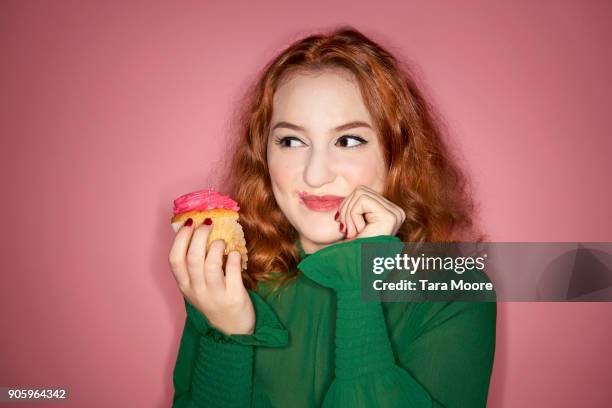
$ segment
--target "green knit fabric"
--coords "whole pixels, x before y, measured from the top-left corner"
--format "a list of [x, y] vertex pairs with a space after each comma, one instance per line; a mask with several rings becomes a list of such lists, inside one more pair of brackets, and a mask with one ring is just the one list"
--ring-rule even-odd
[[496, 302], [382, 302], [362, 301], [360, 297], [360, 280], [361, 244], [368, 242], [402, 244], [398, 237], [382, 235], [335, 244], [308, 255], [297, 241], [300, 258], [298, 278], [280, 291], [271, 293], [268, 285], [260, 284], [257, 292], [248, 290], [256, 312], [256, 326], [253, 335], [226, 335], [214, 328], [199, 311], [185, 301], [187, 315], [173, 375], [174, 385], [173, 407], [416, 407], [485, 407], [495, 348]]

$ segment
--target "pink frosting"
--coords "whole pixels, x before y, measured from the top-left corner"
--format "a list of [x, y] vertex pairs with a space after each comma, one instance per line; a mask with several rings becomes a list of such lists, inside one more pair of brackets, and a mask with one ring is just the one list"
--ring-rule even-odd
[[174, 207], [173, 211], [174, 215], [194, 210], [204, 211], [219, 208], [224, 208], [229, 210], [238, 211], [240, 208], [236, 202], [229, 197], [221, 194], [209, 188], [204, 190], [197, 191], [186, 194], [179, 197], [174, 200]]

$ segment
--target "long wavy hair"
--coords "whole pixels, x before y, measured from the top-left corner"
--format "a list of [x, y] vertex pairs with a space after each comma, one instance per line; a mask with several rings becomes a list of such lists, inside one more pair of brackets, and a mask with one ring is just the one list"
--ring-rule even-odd
[[246, 287], [256, 290], [258, 282], [267, 281], [276, 289], [296, 276], [299, 259], [296, 243], [298, 234], [277, 205], [271, 185], [266, 156], [274, 93], [280, 83], [296, 73], [320, 72], [325, 69], [344, 69], [351, 73], [358, 84], [365, 104], [373, 119], [384, 153], [388, 175], [382, 195], [405, 210], [406, 219], [396, 235], [406, 242], [449, 242], [472, 241], [481, 242], [487, 237], [479, 231], [474, 220], [475, 206], [468, 181], [444, 139], [444, 123], [426, 100], [406, 62], [399, 61], [387, 50], [351, 26], [341, 26], [326, 34], [310, 35], [290, 45], [269, 62], [238, 104], [233, 132], [237, 137], [228, 143], [231, 159], [218, 189], [233, 197], [240, 205], [240, 222], [245, 233], [249, 257], [247, 270], [242, 277]]

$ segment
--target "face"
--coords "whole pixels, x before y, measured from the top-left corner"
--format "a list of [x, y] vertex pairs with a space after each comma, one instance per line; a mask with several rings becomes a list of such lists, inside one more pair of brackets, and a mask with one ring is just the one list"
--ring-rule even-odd
[[371, 117], [364, 103], [358, 86], [349, 73], [338, 71], [325, 71], [317, 74], [295, 74], [279, 86], [273, 98], [273, 112], [267, 146], [267, 159], [274, 196], [281, 210], [299, 234], [305, 253], [312, 253], [344, 238], [334, 217], [343, 198], [347, 196], [360, 184], [382, 193], [387, 172], [382, 149]]

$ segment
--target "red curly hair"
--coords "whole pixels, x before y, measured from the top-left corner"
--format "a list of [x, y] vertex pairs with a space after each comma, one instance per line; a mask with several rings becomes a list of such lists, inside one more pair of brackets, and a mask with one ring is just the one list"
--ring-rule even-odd
[[257, 80], [249, 89], [239, 106], [236, 132], [239, 136], [229, 144], [231, 159], [219, 189], [234, 198], [240, 205], [240, 222], [244, 230], [249, 255], [248, 268], [243, 276], [244, 286], [256, 290], [258, 281], [272, 281], [275, 288], [297, 276], [298, 252], [296, 245], [298, 234], [278, 206], [272, 191], [266, 155], [274, 94], [280, 83], [296, 72], [315, 72], [330, 68], [348, 70], [358, 83], [364, 102], [372, 117], [383, 147], [388, 173], [383, 196], [405, 210], [406, 219], [396, 235], [406, 242], [438, 242], [483, 241], [486, 236], [478, 231], [473, 220], [475, 208], [467, 180], [443, 139], [442, 122], [425, 99], [410, 69], [381, 46], [350, 26], [342, 26], [327, 34], [310, 35], [292, 44], [269, 62]]

